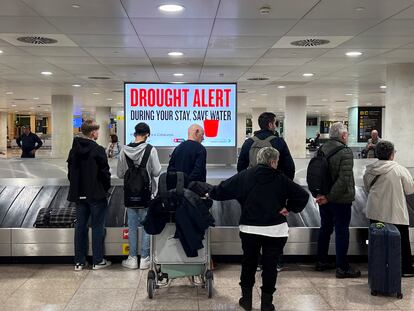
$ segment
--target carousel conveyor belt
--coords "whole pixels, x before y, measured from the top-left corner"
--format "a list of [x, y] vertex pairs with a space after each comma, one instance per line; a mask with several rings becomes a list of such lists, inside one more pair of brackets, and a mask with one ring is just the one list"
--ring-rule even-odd
[[[38, 211], [42, 208], [56, 208], [68, 206], [70, 203], [66, 200], [69, 188], [67, 180], [59, 179], [0, 179], [0, 256], [73, 256], [73, 240], [74, 228], [54, 228], [46, 229], [33, 227]], [[222, 202], [214, 202], [211, 212], [216, 221], [216, 227], [211, 229], [211, 254], [216, 255], [241, 255], [241, 249], [240, 240], [238, 234], [238, 222], [240, 215], [240, 207], [237, 201], [226, 201]], [[288, 255], [316, 255], [316, 246], [320, 222], [318, 207], [310, 197], [307, 207], [299, 214], [291, 214], [287, 217], [290, 230], [290, 235], [284, 253]], [[124, 237], [125, 224], [127, 220], [123, 200], [123, 194], [122, 181], [114, 179], [108, 200], [108, 209], [106, 219], [106, 228], [105, 251], [107, 255], [126, 255], [125, 247], [128, 242]], [[366, 242], [368, 235], [367, 229], [368, 221], [365, 216], [366, 195], [362, 187], [356, 186], [356, 199], [353, 204], [351, 221], [349, 255], [364, 255], [368, 252]], [[408, 200], [409, 206], [414, 206], [414, 196], [409, 196]], [[330, 251], [334, 253], [335, 243], [332, 237]], [[410, 218], [414, 222], [414, 213], [410, 207]]]

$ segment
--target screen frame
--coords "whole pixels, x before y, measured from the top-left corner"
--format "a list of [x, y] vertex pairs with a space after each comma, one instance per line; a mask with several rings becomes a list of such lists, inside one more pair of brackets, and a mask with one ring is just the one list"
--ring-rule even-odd
[[[126, 116], [126, 95], [125, 93], [127, 84], [142, 84], [165, 85], [235, 85], [235, 122], [234, 141], [234, 145], [230, 146], [204, 146], [208, 149], [214, 148], [215, 149], [220, 149], [237, 148], [237, 127], [238, 129], [237, 122], [238, 120], [237, 115], [238, 101], [237, 82], [209, 82], [191, 83], [187, 83], [155, 82], [138, 82], [124, 81], [124, 86], [123, 90], [124, 98], [124, 106], [123, 104], [124, 112], [124, 141], [126, 146], [128, 144], [126, 140], [127, 135]], [[169, 148], [176, 148], [179, 144], [175, 146], [162, 146], [158, 145], [153, 147], [166, 149]]]

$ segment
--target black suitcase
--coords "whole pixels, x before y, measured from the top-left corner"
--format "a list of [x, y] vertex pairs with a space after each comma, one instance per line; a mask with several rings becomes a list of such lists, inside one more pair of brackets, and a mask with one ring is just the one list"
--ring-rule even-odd
[[401, 238], [398, 230], [393, 224], [374, 223], [370, 225], [369, 232], [369, 247], [368, 270], [368, 281], [371, 291], [371, 295], [375, 296], [379, 294], [390, 295], [395, 295], [400, 299], [403, 297], [401, 289]]

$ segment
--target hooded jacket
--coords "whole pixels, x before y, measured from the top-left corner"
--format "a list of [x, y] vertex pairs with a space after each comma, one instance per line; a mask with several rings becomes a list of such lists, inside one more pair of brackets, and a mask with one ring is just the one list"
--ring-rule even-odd
[[[280, 154], [279, 158], [278, 169], [284, 173], [287, 177], [293, 180], [295, 175], [295, 165], [291, 155], [288, 147], [284, 139], [279, 137], [277, 132], [275, 133], [269, 130], [259, 130], [254, 133], [259, 139], [263, 140], [270, 136], [276, 136], [270, 142], [273, 147], [278, 150]], [[244, 143], [242, 147], [238, 158], [237, 167], [237, 171], [240, 172], [248, 168], [249, 164], [249, 152], [253, 143], [253, 139], [249, 138]]]
[[[134, 161], [134, 164], [138, 165], [140, 164], [144, 154], [146, 146], [148, 145], [145, 141], [140, 143], [131, 143], [123, 147], [119, 155], [118, 159], [117, 170], [117, 174], [118, 178], [123, 179], [127, 170], [128, 170], [128, 166], [125, 155], [127, 155], [130, 159]], [[147, 171], [151, 180], [151, 192], [155, 195], [157, 191], [157, 182], [156, 177], [160, 176], [161, 170], [161, 165], [159, 161], [157, 150], [153, 146], [151, 150], [150, 156], [146, 165]]]
[[355, 198], [355, 184], [353, 172], [353, 154], [351, 149], [346, 146], [342, 141], [335, 139], [330, 139], [320, 147], [324, 154], [329, 154], [333, 150], [339, 146], [345, 147], [333, 155], [329, 160], [329, 168], [333, 184], [331, 190], [326, 196], [329, 202], [343, 204], [350, 204]]
[[67, 160], [68, 166], [68, 178], [70, 182], [69, 194], [67, 199], [71, 202], [76, 202], [82, 199], [88, 199], [97, 200], [106, 198], [107, 193], [110, 187], [110, 180], [111, 176], [105, 149], [94, 141], [84, 136], [75, 137]]
[[[409, 215], [405, 196], [414, 193], [414, 182], [412, 176], [406, 168], [393, 161], [379, 160], [367, 166], [363, 177], [365, 189], [368, 193], [367, 208], [366, 212], [367, 218], [388, 223], [400, 225], [409, 225]], [[376, 176], [379, 176], [375, 182], [371, 188], [371, 184]]]
[[266, 165], [259, 165], [243, 171], [222, 182], [213, 188], [209, 193], [210, 198], [217, 200], [226, 200], [235, 199], [239, 201], [242, 209], [240, 221], [240, 225], [263, 226], [268, 226], [277, 225], [287, 221], [285, 216], [278, 213], [284, 206], [289, 211], [296, 213], [301, 212], [305, 207], [309, 198], [309, 194], [300, 186], [292, 181], [281, 172]]

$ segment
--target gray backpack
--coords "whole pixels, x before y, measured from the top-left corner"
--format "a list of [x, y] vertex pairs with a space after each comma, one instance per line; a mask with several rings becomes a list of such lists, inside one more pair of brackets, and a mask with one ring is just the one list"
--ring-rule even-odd
[[250, 149], [249, 154], [249, 168], [253, 167], [257, 165], [257, 157], [259, 150], [265, 147], [273, 147], [270, 142], [277, 137], [272, 135], [263, 140], [262, 140], [255, 136], [252, 137], [253, 141], [253, 143]]

